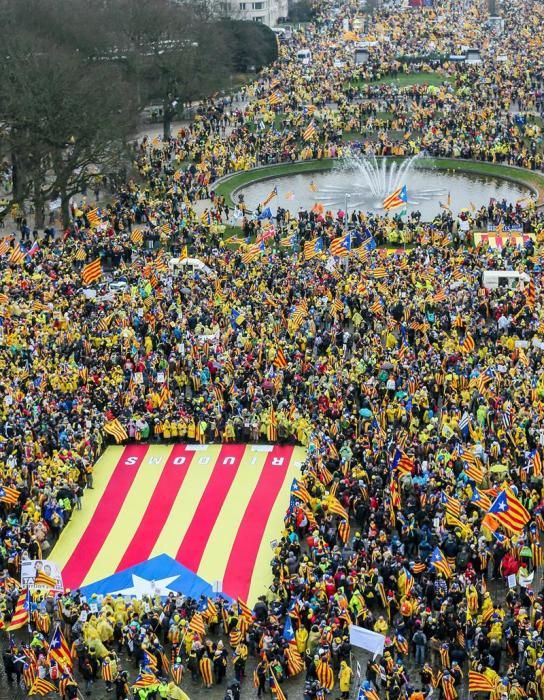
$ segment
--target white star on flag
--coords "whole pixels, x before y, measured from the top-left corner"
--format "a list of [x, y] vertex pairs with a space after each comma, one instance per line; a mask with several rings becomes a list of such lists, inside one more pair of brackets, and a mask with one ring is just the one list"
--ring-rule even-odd
[[112, 592], [111, 595], [128, 595], [141, 596], [145, 595], [152, 596], [157, 595], [166, 596], [171, 592], [176, 592], [169, 588], [172, 582], [179, 578], [179, 575], [172, 576], [157, 580], [147, 580], [135, 574], [131, 574], [132, 580], [132, 586]]

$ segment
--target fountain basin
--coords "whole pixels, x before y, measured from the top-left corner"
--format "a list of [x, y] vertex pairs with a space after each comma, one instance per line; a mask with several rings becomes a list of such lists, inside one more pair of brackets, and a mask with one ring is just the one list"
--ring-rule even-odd
[[[454, 213], [471, 206], [471, 202], [478, 207], [489, 202], [489, 197], [500, 199], [504, 196], [511, 200], [521, 199], [532, 193], [537, 196], [537, 205], [544, 205], [544, 176], [540, 173], [516, 167], [469, 160], [424, 158], [417, 162], [411, 185], [407, 182], [409, 199], [411, 191], [422, 189], [431, 189], [439, 191], [435, 201], [428, 201], [424, 208], [421, 202], [416, 206], [409, 204], [408, 209], [418, 208], [423, 214], [424, 220], [432, 219], [441, 208], [439, 202], [447, 203], [447, 193], [451, 192], [451, 205]], [[350, 193], [353, 186], [353, 174], [336, 172], [340, 161], [324, 160], [266, 166], [226, 176], [215, 184], [216, 192], [227, 197], [231, 204], [238, 202], [238, 194], [243, 194], [250, 208], [266, 198], [274, 186], [278, 186], [279, 196], [270, 202], [273, 213], [279, 204], [296, 213], [300, 207], [310, 207], [320, 200], [318, 196], [332, 195], [324, 190], [331, 186], [342, 188], [335, 200], [340, 202], [338, 208], [344, 208], [345, 192]], [[365, 210], [382, 212], [375, 197]], [[342, 181], [318, 180], [330, 173], [334, 177], [341, 177]], [[317, 187], [317, 192], [312, 192], [308, 186], [313, 180]], [[403, 158], [388, 158], [382, 160], [402, 162]], [[288, 192], [294, 192], [294, 199], [284, 197]], [[349, 204], [350, 208], [359, 206], [350, 198]], [[301, 175], [309, 176], [300, 181], [293, 179]], [[442, 175], [446, 180], [437, 180]], [[425, 181], [431, 186], [425, 187]]]

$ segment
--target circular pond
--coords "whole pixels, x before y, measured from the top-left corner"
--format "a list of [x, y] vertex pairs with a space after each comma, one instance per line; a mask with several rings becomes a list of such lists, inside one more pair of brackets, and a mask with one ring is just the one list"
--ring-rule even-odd
[[234, 202], [242, 195], [248, 208], [252, 210], [265, 201], [273, 188], [277, 187], [278, 195], [268, 204], [275, 215], [278, 205], [293, 212], [310, 209], [318, 203], [333, 211], [344, 208], [347, 201], [349, 212], [354, 209], [384, 214], [383, 199], [400, 187], [406, 186], [407, 202], [406, 209], [408, 213], [417, 210], [421, 212], [423, 220], [430, 221], [449, 204], [454, 213], [488, 203], [492, 199], [514, 203], [528, 198], [533, 192], [522, 184], [501, 178], [464, 172], [425, 168], [422, 163], [405, 162], [401, 165], [382, 161], [359, 163], [350, 162], [326, 171], [281, 176], [276, 178], [256, 181], [236, 190], [233, 195]]

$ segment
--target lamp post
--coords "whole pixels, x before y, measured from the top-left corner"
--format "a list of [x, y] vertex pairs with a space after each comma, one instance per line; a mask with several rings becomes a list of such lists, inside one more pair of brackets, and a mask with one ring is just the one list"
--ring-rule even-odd
[[346, 233], [349, 227], [348, 222], [348, 210], [349, 200], [351, 195], [349, 193], [345, 193], [344, 204], [344, 229]]
[[[348, 210], [349, 200], [351, 195], [349, 193], [345, 193], [344, 221], [344, 227], [345, 235], [349, 235], [349, 227]], [[349, 266], [349, 253], [345, 260], [345, 268], [347, 273]], [[349, 250], [351, 251], [351, 240], [350, 242]]]

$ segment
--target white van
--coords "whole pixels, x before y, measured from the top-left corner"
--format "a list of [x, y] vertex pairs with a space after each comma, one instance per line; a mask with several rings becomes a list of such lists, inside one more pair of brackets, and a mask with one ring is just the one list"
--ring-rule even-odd
[[308, 49], [302, 49], [297, 52], [296, 57], [297, 61], [301, 62], [304, 65], [309, 65], [311, 61], [311, 51]]
[[510, 289], [518, 289], [523, 290], [526, 284], [530, 283], [530, 278], [528, 274], [521, 272], [506, 270], [493, 270], [491, 271], [484, 271], [482, 275], [482, 286], [487, 289], [496, 289], [500, 287], [506, 287]]
[[199, 259], [193, 258], [186, 258], [182, 259], [178, 258], [171, 258], [168, 263], [170, 274], [177, 275], [183, 269], [193, 273], [196, 271], [200, 272], [210, 277], [216, 277], [215, 272]]

